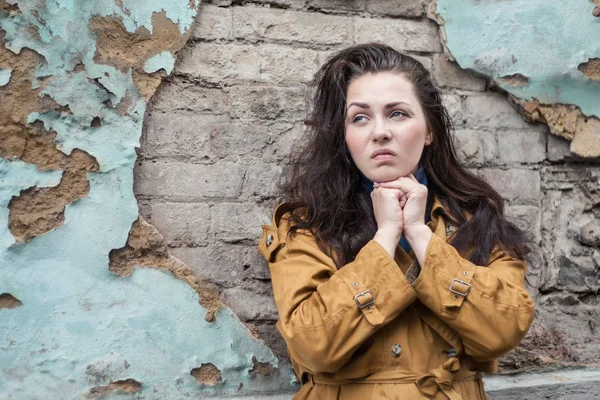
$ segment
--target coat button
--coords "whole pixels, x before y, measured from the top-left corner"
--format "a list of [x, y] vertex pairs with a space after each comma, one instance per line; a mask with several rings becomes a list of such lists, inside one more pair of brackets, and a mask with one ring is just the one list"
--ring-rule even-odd
[[273, 235], [271, 234], [269, 234], [266, 239], [266, 245], [269, 246], [272, 244], [273, 239]]
[[392, 347], [392, 353], [393, 357], [399, 357], [402, 351], [402, 349], [400, 345], [398, 344], [394, 344]]
[[457, 356], [458, 352], [456, 348], [451, 348], [447, 350], [446, 349], [446, 353], [449, 358], [452, 358]]

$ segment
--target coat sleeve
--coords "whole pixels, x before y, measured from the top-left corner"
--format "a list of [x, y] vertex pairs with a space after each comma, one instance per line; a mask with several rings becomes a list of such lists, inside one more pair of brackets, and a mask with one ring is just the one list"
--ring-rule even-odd
[[465, 353], [480, 361], [492, 360], [516, 347], [524, 337], [534, 318], [534, 304], [524, 285], [526, 265], [523, 260], [512, 258], [503, 251], [496, 249], [492, 252], [488, 266], [478, 266], [461, 257], [454, 247], [434, 234], [427, 248], [420, 274], [413, 284], [420, 301], [441, 318], [445, 323], [458, 332], [462, 339]]
[[275, 302], [279, 313], [278, 327], [286, 343], [292, 358], [312, 373], [336, 372], [349, 360], [356, 349], [374, 333], [397, 316], [417, 298], [416, 293], [392, 257], [376, 241], [370, 241], [362, 248], [353, 261], [338, 270], [332, 259], [319, 249], [313, 236], [300, 230], [291, 238], [285, 229], [264, 225], [259, 249], [269, 263]]

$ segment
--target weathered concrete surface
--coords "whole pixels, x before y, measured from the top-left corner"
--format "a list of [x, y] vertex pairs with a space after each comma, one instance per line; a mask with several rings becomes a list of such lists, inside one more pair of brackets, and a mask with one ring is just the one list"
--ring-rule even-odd
[[571, 139], [571, 152], [580, 157], [591, 159], [600, 158], [600, 94], [599, 69], [600, 57], [598, 20], [592, 12], [594, 5], [588, 0], [561, 0], [549, 2], [545, 0], [501, 2], [483, 2], [471, 0], [436, 0], [431, 3], [430, 16], [440, 24], [448, 55], [462, 67], [490, 77], [497, 85], [510, 94], [513, 101], [528, 120], [548, 124], [551, 133]]
[[[599, 166], [592, 162], [582, 163], [570, 150], [574, 142], [549, 133], [549, 127], [523, 119], [502, 93], [489, 90], [489, 79], [447, 61], [441, 47], [432, 42], [441, 40], [433, 22], [426, 17], [424, 5], [400, 7], [382, 8], [379, 1], [326, 2], [280, 0], [239, 4], [223, 1], [202, 5], [190, 40], [182, 52], [172, 76], [160, 87], [147, 115], [136, 173], [136, 191], [143, 216], [163, 234], [170, 252], [189, 266], [196, 277], [206, 277], [242, 320], [251, 326], [277, 354], [285, 355], [285, 345], [274, 327], [275, 320], [267, 265], [256, 250], [261, 224], [270, 222], [270, 213], [277, 201], [276, 183], [288, 167], [288, 156], [302, 138], [307, 82], [320, 63], [333, 51], [346, 45], [375, 39], [384, 41], [417, 56], [432, 72], [435, 83], [444, 89], [444, 101], [454, 119], [460, 158], [467, 167], [487, 179], [507, 199], [507, 215], [532, 235], [533, 246], [528, 277], [530, 291], [536, 300], [538, 313], [535, 325], [521, 346], [500, 360], [503, 371], [518, 371], [567, 363], [590, 365], [600, 361], [597, 323], [599, 264], [597, 238]], [[504, 84], [527, 89], [539, 75], [506, 71], [502, 73]], [[314, 20], [340, 28], [335, 36], [317, 35]], [[596, 94], [594, 85], [583, 86], [585, 101]], [[533, 64], [538, 53], [523, 51]], [[498, 37], [511, 36], [513, 32], [498, 29]], [[557, 126], [571, 120], [561, 117], [556, 119]], [[574, 74], [583, 75], [576, 62]], [[348, 27], [354, 28], [354, 35], [348, 36]], [[501, 18], [491, 13], [490, 20]]]
[[133, 191], [133, 173], [146, 105], [165, 76], [171, 72], [177, 52], [188, 39], [199, 1], [143, 2], [124, 0], [93, 2], [0, 0], [0, 207], [0, 398], [109, 398], [126, 395], [138, 398], [197, 398], [218, 394], [267, 392], [292, 388], [290, 368], [250, 332], [228, 308], [223, 307], [208, 285], [187, 266], [170, 254], [160, 233], [140, 217]]
[[525, 373], [510, 375], [489, 376], [484, 378], [486, 392], [491, 400], [505, 400], [550, 399], [573, 400], [594, 400], [600, 398], [600, 370], [596, 368], [586, 369], [559, 369], [536, 373]]

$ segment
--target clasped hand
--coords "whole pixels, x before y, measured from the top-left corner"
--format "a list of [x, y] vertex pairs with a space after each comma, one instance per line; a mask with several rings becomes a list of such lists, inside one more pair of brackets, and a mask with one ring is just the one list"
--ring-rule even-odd
[[428, 192], [426, 186], [419, 183], [413, 175], [408, 175], [389, 182], [374, 183], [374, 188], [371, 194], [375, 218], [377, 223], [379, 238], [383, 240], [391, 246], [397, 244], [403, 234], [409, 241], [412, 234], [418, 231], [425, 225], [424, 220]]

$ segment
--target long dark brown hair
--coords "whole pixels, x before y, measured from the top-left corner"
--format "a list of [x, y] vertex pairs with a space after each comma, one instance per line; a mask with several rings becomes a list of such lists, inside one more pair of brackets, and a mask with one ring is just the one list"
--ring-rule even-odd
[[459, 164], [452, 138], [453, 125], [446, 109], [442, 104], [441, 92], [433, 85], [429, 71], [418, 61], [383, 44], [370, 43], [350, 47], [333, 54], [315, 75], [312, 85], [314, 93], [308, 113], [308, 137], [304, 148], [293, 156], [291, 172], [281, 188], [283, 198], [292, 210], [291, 217], [295, 225], [289, 233], [293, 234], [299, 229], [307, 229], [315, 235], [321, 247], [333, 257], [339, 268], [352, 261], [360, 249], [373, 237], [377, 230], [370, 195], [361, 184], [361, 175], [353, 161], [345, 142], [346, 94], [349, 84], [355, 79], [367, 73], [390, 72], [401, 73], [411, 81], [433, 136], [432, 144], [425, 147], [420, 162], [428, 176], [429, 206], [434, 194], [449, 212], [447, 216], [459, 227], [450, 242], [460, 253], [478, 265], [486, 265], [493, 247], [497, 245], [514, 257], [523, 258], [528, 251], [525, 233], [504, 218], [504, 202], [501, 196], [486, 182], [469, 172]]

